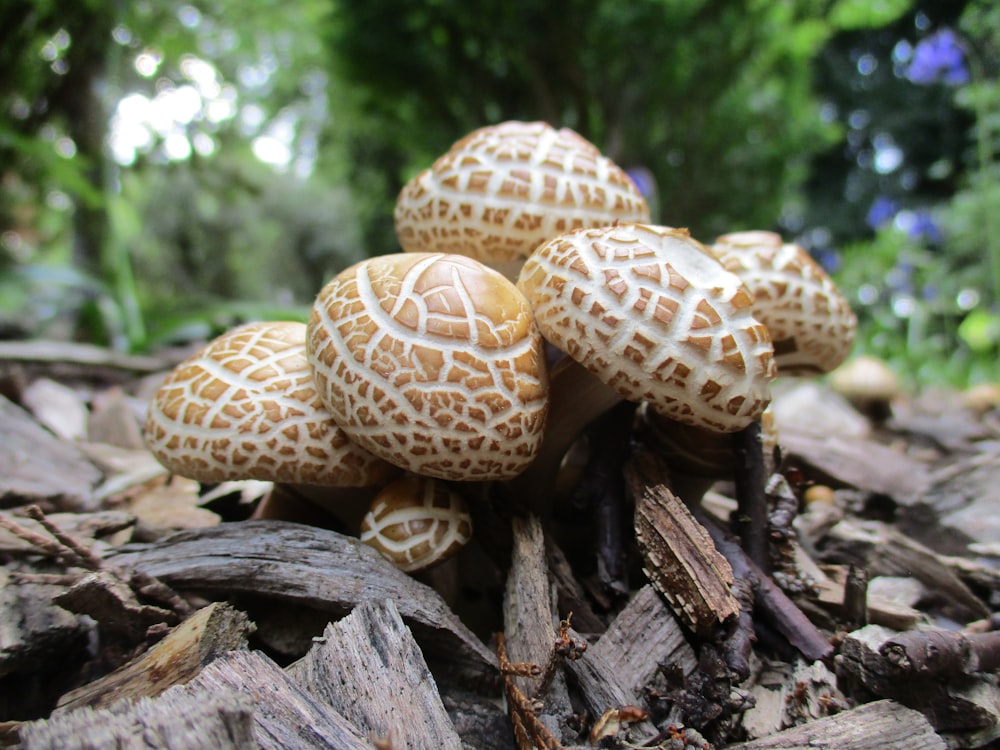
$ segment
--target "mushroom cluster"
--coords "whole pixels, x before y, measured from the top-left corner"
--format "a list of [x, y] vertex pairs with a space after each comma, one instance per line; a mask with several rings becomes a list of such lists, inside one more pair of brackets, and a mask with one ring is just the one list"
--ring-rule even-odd
[[[843, 348], [805, 345], [805, 331], [815, 329], [823, 306], [842, 315], [832, 328], [847, 329], [850, 311], [814, 267], [770, 234], [728, 235], [710, 249], [681, 229], [650, 225], [647, 204], [626, 173], [575, 132], [541, 123], [510, 122], [472, 132], [400, 191], [394, 216], [402, 252], [373, 257], [345, 269], [321, 288], [307, 322], [244, 325], [220, 337], [171, 373], [150, 407], [145, 434], [152, 451], [170, 470], [208, 483], [246, 477], [309, 485], [371, 487], [371, 507], [362, 524], [361, 538], [403, 569], [416, 572], [454, 553], [472, 533], [459, 482], [505, 481], [525, 504], [546, 504], [559, 462], [585, 424], [622, 399], [642, 403], [662, 420], [728, 435], [758, 420], [770, 401], [769, 385], [777, 369], [825, 367], [843, 354]], [[776, 303], [784, 292], [801, 300], [806, 288], [826, 294], [799, 323], [789, 323], [788, 307]], [[804, 273], [801, 285], [775, 278], [795, 267]], [[743, 256], [747, 244], [761, 251]]]

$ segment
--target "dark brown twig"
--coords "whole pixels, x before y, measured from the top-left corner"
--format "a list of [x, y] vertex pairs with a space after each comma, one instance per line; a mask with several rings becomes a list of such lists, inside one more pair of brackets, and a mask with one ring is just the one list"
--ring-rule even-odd
[[761, 440], [761, 423], [756, 419], [751, 425], [734, 434], [734, 452], [736, 457], [734, 477], [736, 488], [737, 509], [734, 528], [741, 541], [746, 554], [763, 572], [769, 572], [771, 567], [768, 536], [769, 516], [765, 486], [767, 477]]
[[536, 705], [516, 686], [512, 677], [518, 674], [529, 676], [539, 676], [543, 670], [536, 664], [511, 663], [507, 656], [504, 633], [498, 633], [496, 637], [497, 642], [496, 649], [499, 668], [503, 680], [504, 692], [518, 747], [523, 749], [536, 748], [540, 750], [559, 750], [562, 746], [549, 730], [536, 716]]
[[1000, 667], [1000, 631], [967, 634], [959, 631], [929, 630], [912, 630], [900, 634], [885, 642], [879, 651], [896, 673], [924, 677], [942, 678], [978, 672], [991, 672]]

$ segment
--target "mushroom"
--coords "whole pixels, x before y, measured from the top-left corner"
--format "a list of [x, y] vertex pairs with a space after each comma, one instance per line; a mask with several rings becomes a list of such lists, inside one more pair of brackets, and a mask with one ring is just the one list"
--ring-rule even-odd
[[352, 442], [332, 420], [319, 399], [305, 354], [306, 326], [298, 322], [247, 323], [222, 335], [173, 369], [152, 399], [144, 425], [144, 440], [157, 459], [172, 472], [205, 483], [245, 479], [323, 486], [360, 487], [382, 484], [398, 470]]
[[[644, 402], [659, 415], [699, 428], [726, 433], [740, 431], [758, 419], [770, 400], [769, 384], [775, 373], [771, 342], [766, 328], [752, 316], [752, 299], [745, 285], [684, 229], [632, 224], [580, 230], [550, 240], [534, 252], [522, 269], [517, 285], [530, 301], [543, 336], [578, 364], [560, 363], [553, 372], [552, 426], [546, 438], [544, 456], [531, 471], [535, 478], [550, 475], [580, 428], [617, 399]], [[565, 389], [560, 370], [570, 371], [573, 383]], [[576, 388], [587, 388], [585, 397]]]
[[829, 384], [834, 391], [844, 397], [860, 412], [876, 423], [882, 423], [892, 415], [892, 403], [901, 393], [901, 385], [898, 377], [885, 361], [873, 356], [861, 355], [849, 360], [830, 375]]
[[830, 372], [842, 363], [850, 353], [855, 336], [856, 318], [848, 303], [819, 264], [800, 246], [784, 242], [778, 234], [765, 231], [748, 231], [721, 235], [711, 249], [725, 267], [740, 277], [754, 297], [754, 316], [767, 327], [772, 340], [779, 374], [786, 375], [816, 374]]
[[556, 129], [546, 123], [511, 121], [473, 131], [407, 184], [397, 198], [394, 223], [402, 249], [409, 252], [445, 252], [466, 255], [497, 268], [513, 278], [526, 257], [544, 241], [578, 228], [602, 226], [618, 221], [649, 222], [649, 206], [629, 176], [583, 137], [568, 128]]
[[360, 540], [373, 547], [397, 567], [406, 572], [412, 573], [422, 571], [448, 559], [469, 541], [472, 535], [472, 520], [464, 501], [459, 494], [442, 482], [429, 477], [405, 476], [390, 483], [376, 495], [367, 514], [362, 518]]
[[513, 478], [532, 462], [540, 445], [548, 404], [548, 381], [542, 340], [526, 300], [509, 279], [471, 258], [450, 254], [403, 253], [369, 258], [341, 272], [321, 290], [313, 306], [308, 325], [308, 356], [321, 399], [339, 426], [358, 444], [385, 460], [414, 473], [442, 479], [477, 481]]

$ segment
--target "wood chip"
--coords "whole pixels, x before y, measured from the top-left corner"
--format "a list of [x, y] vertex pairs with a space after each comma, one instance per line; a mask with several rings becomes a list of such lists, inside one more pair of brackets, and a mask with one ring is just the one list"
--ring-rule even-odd
[[300, 750], [371, 750], [372, 742], [353, 724], [325, 703], [311, 695], [290, 678], [280, 667], [260, 652], [236, 650], [226, 653], [209, 664], [187, 685], [171, 689], [202, 695], [207, 693], [237, 691], [249, 696], [254, 704], [253, 719], [254, 738], [262, 750], [286, 750], [291, 747]]
[[[677, 664], [685, 675], [692, 673], [697, 665], [697, 658], [677, 620], [660, 595], [651, 585], [646, 585], [634, 595], [600, 638], [588, 651], [604, 661], [618, 678], [632, 693], [639, 695], [657, 672], [659, 664]], [[642, 647], [637, 649], [634, 642], [641, 633]]]
[[213, 603], [203, 608], [174, 628], [161, 640], [139, 657], [108, 674], [67, 694], [60, 699], [57, 713], [85, 706], [96, 708], [108, 706], [117, 699], [126, 697], [133, 700], [145, 697], [155, 697], [174, 685], [186, 683], [198, 673], [203, 666], [227, 651], [246, 647], [246, 639], [253, 628], [245, 614], [227, 604]]
[[886, 700], [871, 703], [825, 718], [816, 720], [762, 739], [727, 746], [727, 750], [898, 750], [903, 747], [909, 750], [946, 750], [947, 744], [936, 733], [922, 714], [891, 701]]
[[194, 692], [173, 690], [155, 700], [145, 699], [135, 702], [129, 699], [123, 699], [102, 710], [84, 708], [55, 716], [51, 719], [25, 723], [19, 728], [23, 750], [92, 750], [96, 748], [115, 748], [119, 750], [189, 750], [193, 748], [211, 748], [215, 750], [254, 750], [259, 746], [254, 739], [252, 717], [253, 705], [250, 697], [231, 690]]
[[304, 658], [288, 667], [286, 671], [298, 684], [352, 722], [366, 735], [386, 741], [393, 748], [460, 749], [461, 741], [444, 708], [434, 680], [416, 643], [391, 600], [360, 603], [349, 616], [328, 626], [316, 644]]
[[686, 506], [662, 483], [646, 484], [635, 471], [628, 471], [628, 480], [635, 502], [635, 531], [646, 574], [651, 583], [668, 601], [676, 614], [696, 633], [710, 638], [716, 632], [719, 625], [739, 612], [739, 606], [730, 589], [734, 582], [733, 572], [728, 562], [717, 550], [713, 541], [703, 526], [696, 521]]
[[59, 439], [39, 425], [28, 413], [0, 395], [0, 432], [4, 437], [0, 444], [0, 507], [9, 507], [30, 502], [38, 502], [61, 510], [88, 511], [97, 509], [93, 491], [102, 478], [97, 468], [71, 443]]
[[134, 568], [161, 579], [177, 589], [193, 590], [226, 597], [243, 594], [296, 603], [343, 616], [362, 601], [392, 599], [427, 653], [441, 658], [443, 662], [478, 679], [496, 677], [495, 656], [452, 612], [436, 592], [396, 569], [374, 550], [355, 539], [329, 530], [275, 521], [249, 521], [180, 533], [164, 541], [143, 545], [130, 545], [110, 556], [113, 564]]

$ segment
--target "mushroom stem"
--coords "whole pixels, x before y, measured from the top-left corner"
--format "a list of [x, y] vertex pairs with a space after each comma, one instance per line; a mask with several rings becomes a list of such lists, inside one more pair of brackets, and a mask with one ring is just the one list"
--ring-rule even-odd
[[532, 464], [522, 473], [507, 484], [512, 501], [522, 508], [529, 509], [543, 517], [551, 511], [554, 501], [554, 485], [564, 457], [587, 425], [623, 400], [621, 396], [569, 356], [565, 356], [553, 366], [550, 376], [550, 403], [546, 426], [540, 450]]

